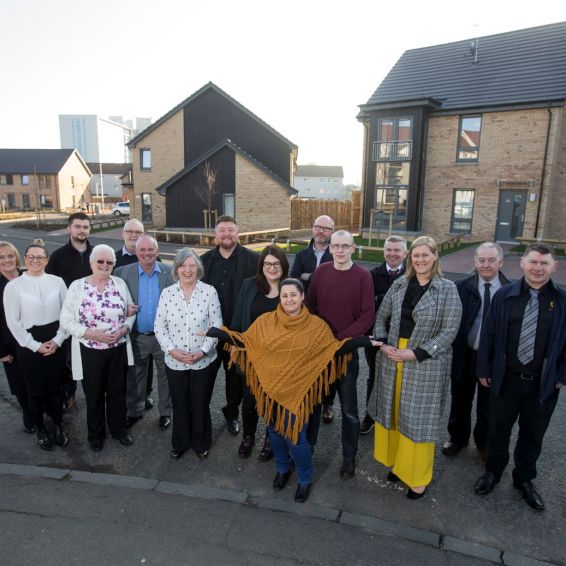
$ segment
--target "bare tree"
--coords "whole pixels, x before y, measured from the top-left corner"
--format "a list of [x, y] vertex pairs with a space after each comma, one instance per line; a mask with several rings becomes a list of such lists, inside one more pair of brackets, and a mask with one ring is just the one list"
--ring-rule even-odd
[[212, 216], [217, 214], [216, 210], [212, 211], [212, 206], [216, 192], [217, 171], [213, 169], [209, 162], [205, 161], [201, 168], [201, 173], [203, 180], [195, 189], [196, 193], [206, 207], [203, 211], [205, 222], [205, 229], [209, 228], [213, 225]]

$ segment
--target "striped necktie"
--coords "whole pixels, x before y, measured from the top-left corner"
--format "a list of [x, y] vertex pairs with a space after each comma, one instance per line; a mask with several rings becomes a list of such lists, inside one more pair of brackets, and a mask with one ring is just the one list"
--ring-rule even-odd
[[534, 351], [539, 309], [538, 291], [529, 288], [530, 297], [525, 309], [521, 329], [517, 354], [518, 359], [524, 366], [534, 359]]

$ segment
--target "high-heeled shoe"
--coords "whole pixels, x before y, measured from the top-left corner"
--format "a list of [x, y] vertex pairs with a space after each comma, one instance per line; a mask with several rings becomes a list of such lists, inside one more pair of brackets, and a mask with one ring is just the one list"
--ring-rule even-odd
[[412, 500], [416, 500], [421, 498], [425, 496], [426, 491], [426, 487], [424, 491], [419, 493], [414, 491], [410, 488], [409, 487], [406, 496], [407, 498]]

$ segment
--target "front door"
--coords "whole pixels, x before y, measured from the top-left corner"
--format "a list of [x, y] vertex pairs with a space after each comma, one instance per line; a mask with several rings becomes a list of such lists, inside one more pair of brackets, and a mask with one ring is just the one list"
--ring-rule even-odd
[[523, 229], [527, 197], [527, 190], [506, 190], [500, 190], [495, 239], [500, 242], [516, 242], [516, 238], [523, 236]]
[[147, 224], [152, 224], [152, 197], [151, 193], [142, 193], [141, 198], [141, 209], [142, 223]]

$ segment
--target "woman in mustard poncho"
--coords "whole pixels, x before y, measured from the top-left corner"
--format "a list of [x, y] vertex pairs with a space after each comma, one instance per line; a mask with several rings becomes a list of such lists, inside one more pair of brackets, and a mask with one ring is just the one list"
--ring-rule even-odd
[[211, 328], [206, 335], [215, 337], [232, 345], [231, 361], [241, 367], [246, 376], [248, 386], [256, 399], [258, 414], [264, 418], [267, 424], [275, 458], [277, 471], [273, 484], [274, 490], [282, 490], [286, 485], [292, 472], [291, 459], [295, 465], [298, 477], [298, 485], [294, 501], [305, 502], [309, 496], [312, 477], [312, 453], [306, 437], [307, 423], [316, 405], [321, 403], [323, 394], [327, 393], [331, 384], [345, 373], [350, 352], [361, 346], [381, 345], [366, 336], [340, 341], [336, 340], [327, 324], [317, 316], [311, 315], [303, 304], [304, 294], [302, 283], [296, 279], [286, 279], [280, 282], [280, 303], [275, 311], [262, 315], [243, 333], [222, 329]]

